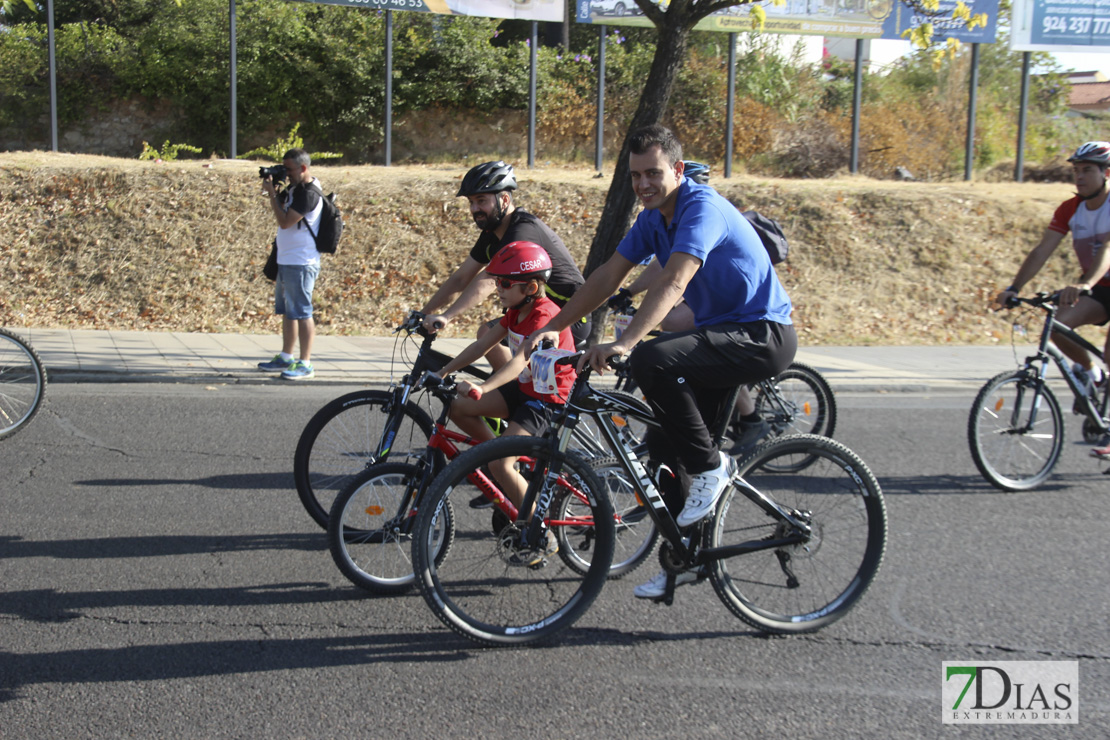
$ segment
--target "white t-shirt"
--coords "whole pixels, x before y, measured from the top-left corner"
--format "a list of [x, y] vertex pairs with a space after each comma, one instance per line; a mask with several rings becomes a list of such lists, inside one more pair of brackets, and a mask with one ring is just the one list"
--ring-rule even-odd
[[[305, 216], [290, 228], [279, 228], [277, 234], [277, 263], [284, 265], [301, 265], [318, 263], [320, 259], [312, 233], [318, 233], [323, 207], [321, 194], [315, 188], [309, 187], [311, 183], [319, 184], [315, 177], [300, 188], [288, 188], [282, 207], [286, 212], [298, 201], [295, 210]], [[309, 208], [309, 203], [315, 203], [314, 207]], [[311, 227], [311, 233], [304, 223]], [[307, 213], [300, 209], [308, 209]]]

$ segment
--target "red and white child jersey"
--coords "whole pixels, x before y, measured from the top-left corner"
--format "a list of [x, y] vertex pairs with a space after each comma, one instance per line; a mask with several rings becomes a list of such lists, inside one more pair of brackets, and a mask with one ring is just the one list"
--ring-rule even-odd
[[[1062, 234], [1072, 233], [1074, 250], [1084, 272], [1093, 264], [1099, 251], [1110, 239], [1110, 197], [1096, 210], [1087, 209], [1086, 202], [1076, 196], [1063, 203], [1056, 211], [1048, 228]], [[1099, 280], [1098, 284], [1110, 286], [1110, 271]]]
[[[539, 329], [544, 327], [560, 310], [559, 306], [545, 296], [541, 296], [532, 305], [532, 309], [524, 321], [519, 321], [519, 310], [509, 310], [500, 322], [508, 331], [509, 348], [514, 356], [525, 339]], [[572, 365], [559, 366], [556, 373], [557, 394], [540, 394], [535, 391], [530, 370], [527, 365], [518, 377], [521, 389], [527, 395], [547, 402], [563, 404], [568, 396], [577, 374]], [[560, 332], [558, 348], [575, 351], [574, 340], [568, 328]]]

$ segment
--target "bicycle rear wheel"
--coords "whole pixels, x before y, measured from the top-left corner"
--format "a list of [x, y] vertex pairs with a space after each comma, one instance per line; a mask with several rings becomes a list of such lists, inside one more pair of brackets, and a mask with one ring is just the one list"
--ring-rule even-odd
[[[590, 460], [593, 469], [608, 494], [615, 513], [615, 534], [614, 551], [609, 573], [610, 579], [617, 579], [635, 570], [652, 552], [660, 535], [644, 506], [640, 503], [629, 476], [613, 456]], [[594, 528], [585, 523], [592, 518], [587, 501], [577, 492], [566, 490], [556, 493], [552, 517], [562, 525], [552, 527], [559, 541], [559, 556], [570, 568], [582, 574], [587, 572], [591, 563], [595, 534]], [[575, 521], [584, 523], [575, 527]]]
[[1062, 452], [1064, 437], [1064, 418], [1055, 395], [1039, 378], [1023, 370], [1003, 372], [988, 381], [979, 392], [972, 406], [968, 422], [968, 440], [972, 457], [981, 474], [994, 486], [1005, 491], [1028, 490], [1041, 484], [1050, 476]]
[[[403, 593], [413, 586], [415, 579], [411, 558], [412, 532], [416, 514], [416, 501], [424, 476], [421, 468], [415, 465], [400, 463], [382, 463], [370, 467], [353, 478], [336, 499], [329, 516], [328, 538], [331, 554], [340, 571], [354, 584], [368, 591], [379, 594]], [[437, 560], [441, 560], [449, 551], [453, 537], [452, 512], [448, 505], [432, 538]]]
[[393, 394], [384, 391], [360, 390], [340, 397], [328, 403], [315, 414], [302, 431], [294, 456], [294, 477], [299, 497], [307, 512], [322, 528], [327, 529], [329, 512], [336, 497], [353, 477], [369, 466], [385, 461], [406, 462], [425, 450], [433, 430], [433, 423], [426, 411], [410, 401], [400, 410], [401, 418], [395, 437], [382, 455], [377, 455], [385, 431], [391, 420], [391, 412], [395, 406]]
[[[786, 436], [765, 445], [739, 466], [738, 473], [752, 487], [808, 523], [811, 534], [801, 543], [734, 556], [710, 564], [710, 579], [718, 596], [733, 613], [750, 625], [769, 633], [798, 633], [818, 630], [843, 617], [864, 595], [878, 571], [884, 555], [886, 536], [885, 506], [879, 485], [866, 465], [844, 445], [824, 437], [809, 435]], [[753, 494], [741, 484], [732, 484], [718, 505], [709, 526], [710, 548], [788, 537], [796, 531], [792, 526], [748, 500]], [[791, 468], [802, 458], [811, 462], [789, 474], [765, 472], [768, 467]]]
[[40, 358], [27, 341], [9, 330], [0, 329], [0, 439], [10, 436], [26, 426], [40, 410], [47, 386], [47, 375]]
[[[552, 453], [549, 439], [513, 436], [488, 441], [461, 454], [436, 477], [417, 516], [412, 557], [422, 594], [435, 615], [452, 630], [480, 644], [498, 646], [519, 645], [549, 638], [573, 624], [588, 609], [606, 582], [613, 553], [614, 519], [608, 496], [587, 461], [574, 452]], [[492, 461], [511, 457], [526, 458], [517, 464], [525, 476], [543, 488], [537, 495], [537, 501], [568, 488], [581, 494], [586, 504], [583, 510], [588, 519], [565, 525], [552, 521], [551, 530], [563, 526], [591, 526], [594, 530], [591, 561], [585, 575], [568, 566], [558, 557], [520, 546], [521, 523], [509, 522], [499, 508], [479, 510], [469, 508], [466, 503], [481, 491], [466, 479]], [[454, 501], [464, 502], [453, 507], [455, 536], [450, 555], [437, 564], [431, 556], [430, 535], [436, 531], [447, 505]], [[553, 465], [562, 469], [554, 481], [547, 476]]]
[[[802, 363], [794, 362], [782, 373], [766, 383], [756, 387], [760, 389], [755, 398], [756, 410], [771, 427], [769, 437], [773, 438], [791, 434], [811, 434], [830, 437], [834, 434], [837, 417], [837, 408], [833, 391], [823, 376], [815, 369]], [[768, 462], [768, 469], [780, 472], [790, 472], [808, 463], [804, 458], [790, 463], [795, 467], [788, 471], [773, 467], [782, 463]]]

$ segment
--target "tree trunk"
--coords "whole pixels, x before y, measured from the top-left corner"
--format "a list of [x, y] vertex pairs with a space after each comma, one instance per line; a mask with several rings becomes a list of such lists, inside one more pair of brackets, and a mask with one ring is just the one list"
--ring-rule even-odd
[[[692, 25], [681, 18], [671, 18], [668, 11], [666, 31], [658, 34], [657, 47], [639, 104], [622, 144], [597, 230], [588, 255], [585, 272], [586, 277], [610, 258], [630, 226], [636, 199], [631, 186], [628, 161], [630, 135], [635, 131], [660, 121], [666, 111], [678, 72], [684, 60]], [[604, 308], [596, 312], [592, 340], [596, 341], [604, 330], [602, 323], [605, 313]], [[672, 2], [671, 11], [677, 10], [676, 3]]]

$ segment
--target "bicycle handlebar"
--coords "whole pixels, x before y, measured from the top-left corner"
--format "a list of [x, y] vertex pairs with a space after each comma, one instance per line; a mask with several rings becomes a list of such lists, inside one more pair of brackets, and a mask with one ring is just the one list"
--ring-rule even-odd
[[[1055, 306], [1059, 306], [1059, 298], [1061, 291], [1057, 291], [1050, 293], [1041, 291], [1037, 293], [1031, 298], [1026, 298], [1016, 295], [1009, 297], [1006, 302], [1005, 308], [1013, 308], [1023, 304], [1044, 309], [1047, 303]], [[1087, 296], [1091, 294], [1091, 290], [1082, 290], [1079, 295]]]
[[617, 293], [608, 299], [607, 306], [611, 311], [619, 313], [634, 314], [636, 309], [632, 305], [633, 294], [629, 292], [626, 288], [620, 288]]

